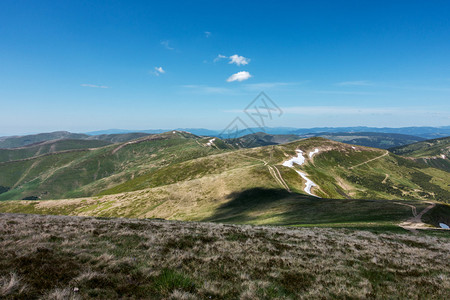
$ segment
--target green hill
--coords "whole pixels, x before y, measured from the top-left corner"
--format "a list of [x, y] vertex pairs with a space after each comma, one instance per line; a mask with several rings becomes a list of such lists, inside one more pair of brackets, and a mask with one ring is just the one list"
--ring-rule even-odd
[[301, 135], [303, 138], [315, 136], [349, 144], [378, 148], [383, 149], [387, 149], [393, 147], [405, 145], [425, 140], [420, 137], [409, 135], [403, 134], [389, 133], [367, 132], [339, 132], [335, 133], [325, 132], [323, 133], [317, 133]]
[[295, 135], [268, 134], [263, 132], [258, 132], [256, 133], [250, 134], [237, 138], [231, 139], [227, 139], [224, 141], [234, 148], [250, 148], [271, 145], [283, 144], [300, 139], [299, 136]]
[[[428, 205], [422, 201], [448, 202], [450, 198], [449, 173], [401, 157], [384, 150], [350, 145], [319, 138], [310, 138], [285, 144], [235, 150], [219, 139], [199, 137], [185, 132], [175, 131], [99, 148], [61, 153], [18, 161], [0, 163], [0, 185], [4, 191], [0, 195], [0, 200], [25, 199], [42, 199], [38, 201], [0, 201], [0, 211], [101, 216], [115, 217], [162, 218], [182, 220], [204, 220], [235, 223], [292, 225], [297, 224], [325, 224], [331, 226], [393, 226], [411, 216], [411, 206], [421, 209]], [[304, 164], [291, 167], [284, 166], [285, 162], [299, 155], [298, 150], [303, 151]], [[306, 179], [311, 180], [315, 184], [308, 191]], [[43, 199], [65, 199], [44, 201]]]
[[390, 148], [389, 151], [396, 154], [408, 157], [418, 162], [423, 163], [432, 167], [441, 169], [450, 172], [450, 137], [428, 140], [411, 144], [406, 146]]
[[85, 134], [72, 133], [65, 131], [56, 131], [58, 132], [44, 133], [29, 135], [22, 136], [2, 137], [0, 140], [0, 150], [1, 148], [5, 149], [22, 147], [36, 143], [53, 140], [62, 139], [84, 139], [90, 137]]
[[22, 160], [0, 163], [0, 186], [9, 191], [0, 194], [0, 199], [49, 199], [95, 195], [106, 188], [119, 184], [140, 175], [174, 163], [223, 151], [215, 147], [207, 146], [200, 143], [201, 139], [187, 133], [179, 132], [155, 135], [120, 144], [116, 144], [96, 149], [85, 149], [77, 151], [69, 151]]
[[44, 155], [63, 151], [76, 150], [95, 148], [103, 147], [112, 143], [106, 141], [100, 140], [82, 140], [64, 139], [62, 140], [54, 140], [37, 143], [23, 147], [11, 149], [0, 149], [0, 162], [5, 162], [9, 161], [20, 160], [30, 158], [36, 156], [40, 156]]
[[133, 140], [147, 136], [151, 135], [147, 133], [141, 133], [137, 132], [139, 133], [133, 133], [113, 134], [107, 134], [95, 135], [87, 137], [88, 140], [100, 140], [109, 142], [114, 143], [118, 143], [125, 142]]

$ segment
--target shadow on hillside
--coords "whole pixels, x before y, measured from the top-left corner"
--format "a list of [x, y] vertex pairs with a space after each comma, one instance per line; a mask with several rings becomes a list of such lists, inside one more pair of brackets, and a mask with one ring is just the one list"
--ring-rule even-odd
[[[395, 204], [395, 201], [387, 200], [343, 199], [323, 199], [301, 194], [290, 193], [283, 189], [252, 188], [244, 191], [231, 193], [228, 197], [230, 200], [218, 207], [213, 215], [203, 221], [227, 223], [236, 223], [284, 225], [307, 224], [321, 224], [398, 222], [403, 221], [411, 217], [411, 209], [407, 206]], [[423, 207], [427, 205], [422, 203]]]
[[292, 194], [283, 189], [252, 188], [239, 192], [234, 192], [228, 195], [229, 201], [221, 205], [216, 211], [213, 216], [207, 219], [206, 221], [241, 223], [251, 222], [259, 218], [257, 214], [267, 214], [274, 209], [278, 208], [291, 201], [288, 199], [295, 197], [302, 197], [309, 198], [309, 196], [296, 194]]

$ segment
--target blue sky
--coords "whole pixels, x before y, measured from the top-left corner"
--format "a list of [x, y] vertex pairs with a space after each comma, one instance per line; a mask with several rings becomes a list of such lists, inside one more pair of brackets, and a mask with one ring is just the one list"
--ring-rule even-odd
[[242, 111], [262, 90], [285, 112], [281, 116], [267, 121], [266, 126], [308, 127], [325, 126], [443, 126], [450, 124], [450, 1], [329, 1], [80, 1], [37, 1], [3, 0], [0, 5], [0, 135], [65, 130], [80, 132], [111, 128], [138, 129], [191, 127], [221, 129], [236, 117], [247, 118]]

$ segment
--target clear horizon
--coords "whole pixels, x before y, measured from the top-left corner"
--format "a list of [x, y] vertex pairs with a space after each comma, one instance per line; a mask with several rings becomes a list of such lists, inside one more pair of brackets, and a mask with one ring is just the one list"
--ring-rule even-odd
[[205, 1], [158, 3], [138, 1], [131, 5], [124, 1], [3, 1], [0, 5], [0, 102], [2, 109], [0, 121], [0, 136], [66, 130], [72, 132], [88, 132], [111, 128], [131, 130], [147, 130], [151, 128], [204, 128], [220, 130], [238, 116], [252, 127], [252, 120], [243, 111], [261, 91], [265, 91], [283, 113], [267, 121], [266, 126], [303, 128], [368, 126], [368, 127], [450, 126], [450, 37], [449, 1], [424, 1], [362, 3], [358, 1], [295, 1], [254, 3], [247, 1], [222, 5]]

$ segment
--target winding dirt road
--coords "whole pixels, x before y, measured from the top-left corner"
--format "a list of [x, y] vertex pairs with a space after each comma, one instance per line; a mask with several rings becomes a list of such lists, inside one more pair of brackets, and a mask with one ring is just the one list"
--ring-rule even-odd
[[395, 202], [395, 203], [412, 207], [414, 207], [413, 212], [413, 217], [404, 222], [400, 223], [399, 226], [414, 233], [418, 233], [416, 229], [436, 229], [434, 228], [430, 228], [430, 226], [422, 222], [421, 217], [431, 209], [435, 207], [436, 205], [435, 203], [431, 203], [429, 202], [430, 205], [424, 209], [418, 214], [417, 215], [416, 210], [414, 206]]

